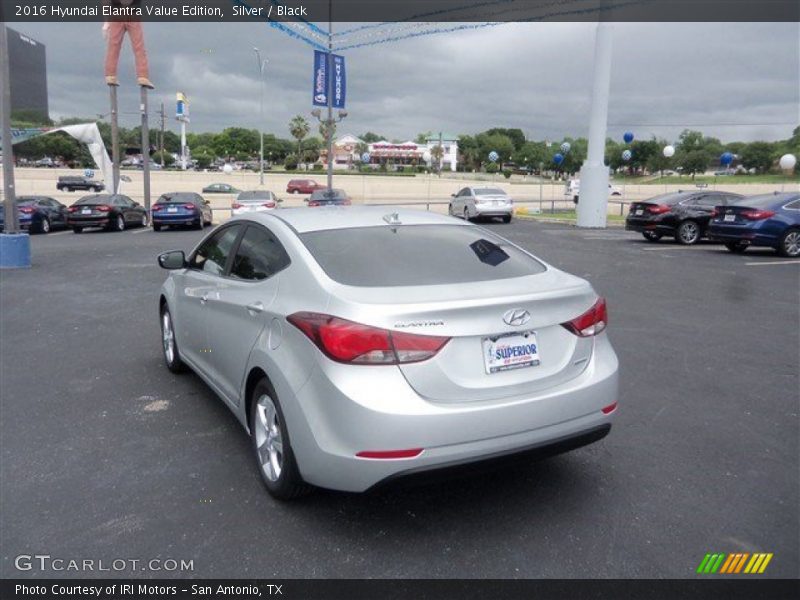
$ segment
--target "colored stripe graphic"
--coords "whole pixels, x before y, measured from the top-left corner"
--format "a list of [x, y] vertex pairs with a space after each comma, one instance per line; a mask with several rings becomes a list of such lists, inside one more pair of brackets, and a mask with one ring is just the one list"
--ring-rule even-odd
[[696, 570], [697, 574], [762, 574], [773, 557], [773, 553], [706, 553]]

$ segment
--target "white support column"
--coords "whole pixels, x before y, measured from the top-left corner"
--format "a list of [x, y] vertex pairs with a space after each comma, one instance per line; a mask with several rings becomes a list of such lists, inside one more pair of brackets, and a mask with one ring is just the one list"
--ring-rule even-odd
[[609, 172], [604, 160], [605, 146], [607, 131], [612, 53], [613, 27], [610, 23], [601, 22], [597, 24], [596, 36], [594, 76], [592, 102], [590, 118], [588, 156], [580, 171], [580, 184], [579, 203], [577, 209], [577, 226], [588, 228], [606, 228], [608, 195]]

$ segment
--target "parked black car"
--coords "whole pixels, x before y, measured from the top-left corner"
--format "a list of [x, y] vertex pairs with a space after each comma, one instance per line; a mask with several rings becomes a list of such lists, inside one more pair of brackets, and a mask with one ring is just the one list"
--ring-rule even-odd
[[660, 195], [643, 202], [631, 203], [626, 222], [626, 230], [641, 232], [646, 240], [656, 242], [664, 236], [674, 237], [679, 243], [687, 245], [695, 244], [705, 236], [715, 206], [723, 206], [741, 199], [743, 196], [731, 193], [700, 190], [698, 191], [682, 191]]
[[81, 233], [84, 228], [91, 227], [103, 227], [113, 231], [122, 231], [128, 227], [135, 226], [146, 226], [148, 222], [148, 215], [144, 207], [127, 196], [121, 195], [97, 194], [82, 198], [69, 208], [68, 224], [75, 233]]
[[[42, 196], [19, 196], [17, 200], [19, 223], [20, 229], [40, 233], [49, 233], [52, 228], [63, 228], [67, 227], [68, 208], [53, 198]], [[0, 204], [0, 230], [4, 229], [5, 222], [4, 215], [4, 207]]]
[[60, 176], [56, 186], [58, 190], [73, 192], [77, 190], [100, 192], [105, 189], [105, 185], [101, 182], [82, 176]]

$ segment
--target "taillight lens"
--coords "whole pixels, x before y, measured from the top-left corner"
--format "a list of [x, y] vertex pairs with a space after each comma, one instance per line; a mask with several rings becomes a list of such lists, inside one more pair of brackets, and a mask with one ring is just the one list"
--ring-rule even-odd
[[303, 332], [327, 357], [339, 362], [353, 364], [376, 365], [402, 364], [422, 361], [431, 358], [447, 344], [449, 337], [427, 336], [391, 331], [357, 323], [325, 314], [305, 312], [298, 312], [287, 317], [288, 321]]
[[309, 207], [316, 207], [320, 205], [317, 201], [309, 201], [308, 204]]
[[267, 208], [275, 208], [276, 204], [276, 203], [271, 201], [269, 202], [264, 203], [261, 205]]
[[188, 210], [195, 210], [195, 205], [190, 203], [187, 203], [183, 205], [184, 208]]
[[73, 213], [77, 211], [78, 209], [78, 207], [76, 206], [71, 206], [68, 208], [68, 212]]
[[747, 210], [740, 213], [743, 218], [754, 221], [768, 219], [775, 215], [775, 211], [765, 210]]
[[107, 205], [98, 205], [95, 209], [101, 212], [109, 212], [111, 209], [111, 207]]
[[153, 205], [151, 209], [153, 213], [154, 212], [157, 212], [163, 209], [163, 206], [159, 204], [155, 204], [157, 205]]
[[233, 203], [232, 206], [233, 209], [239, 209], [243, 207], [243, 205], [239, 203]]
[[583, 314], [572, 320], [561, 325], [579, 337], [590, 337], [599, 334], [607, 327], [608, 319], [606, 302], [604, 298], [599, 298], [593, 306]]
[[35, 209], [31, 207], [20, 207], [18, 212], [25, 214], [31, 214], [35, 212]]
[[652, 214], [663, 214], [671, 211], [671, 207], [666, 205], [656, 205], [648, 207], [648, 212]]
[[711, 215], [710, 215], [712, 218], [717, 216], [721, 213], [720, 212], [717, 208], [715, 208], [711, 210]]

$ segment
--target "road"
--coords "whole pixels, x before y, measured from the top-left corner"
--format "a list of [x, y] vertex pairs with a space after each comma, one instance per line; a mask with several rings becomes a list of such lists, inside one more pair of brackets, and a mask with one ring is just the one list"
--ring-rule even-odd
[[191, 248], [203, 234], [189, 231], [66, 232], [32, 237], [33, 269], [0, 273], [1, 328], [0, 471], [0, 574], [4, 577], [90, 577], [92, 573], [14, 569], [17, 554], [44, 553], [60, 558], [193, 560], [192, 572], [128, 571], [94, 574], [103, 576], [536, 578], [543, 577], [691, 578], [705, 552], [773, 552], [767, 576], [797, 577], [799, 534], [798, 370], [800, 265], [757, 249], [738, 256], [708, 242], [689, 249], [667, 241], [654, 245], [623, 231], [581, 231], [565, 226], [517, 220], [510, 225], [488, 225], [554, 265], [588, 279], [609, 302], [609, 333], [621, 361], [620, 411], [613, 432], [599, 443], [553, 459], [425, 487], [387, 489], [362, 495], [322, 491], [287, 505], [268, 497], [259, 479], [244, 430], [197, 376], [169, 374], [161, 359], [156, 294], [166, 274], [155, 265], [158, 251]]

